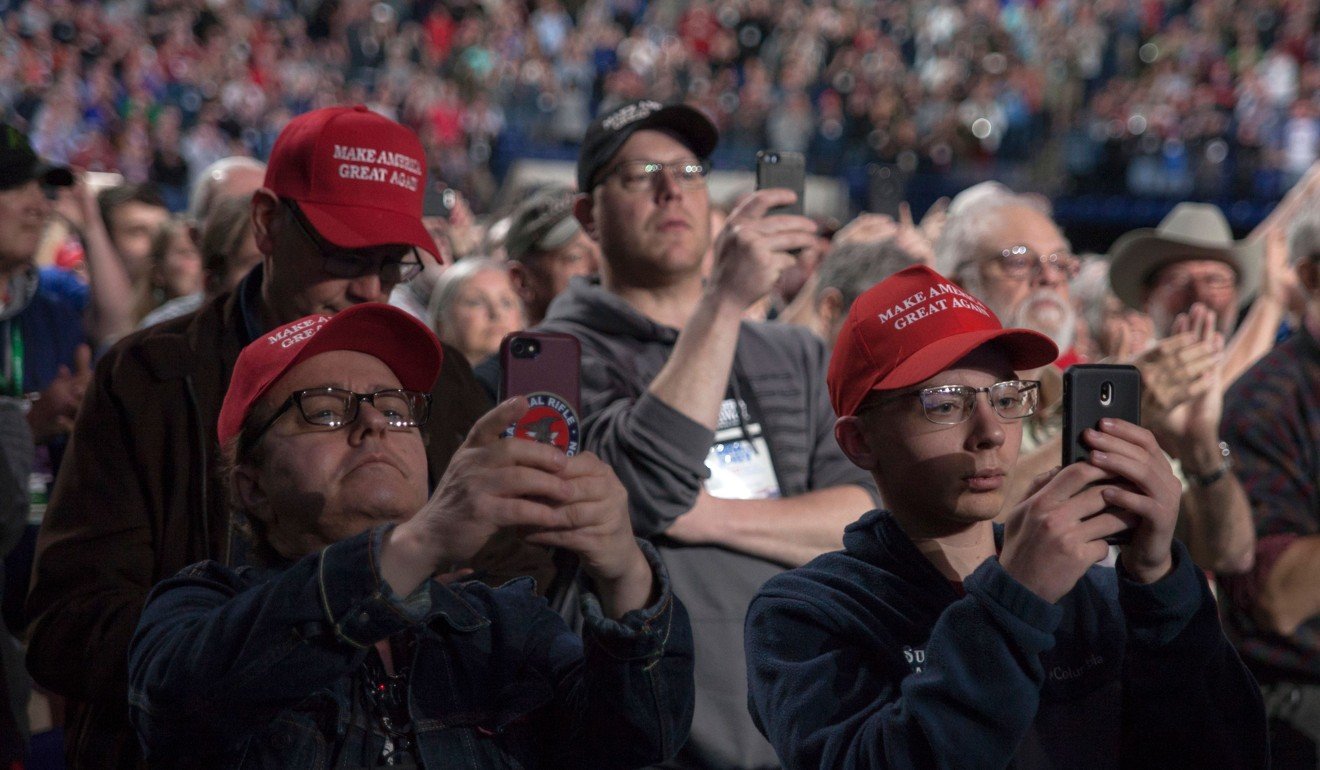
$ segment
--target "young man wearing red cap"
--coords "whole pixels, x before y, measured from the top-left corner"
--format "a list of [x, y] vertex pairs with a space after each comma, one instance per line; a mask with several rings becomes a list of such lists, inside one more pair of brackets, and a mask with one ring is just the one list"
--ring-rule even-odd
[[691, 738], [673, 767], [761, 770], [778, 766], [773, 750], [746, 716], [741, 631], [747, 604], [765, 579], [839, 545], [845, 524], [874, 504], [871, 481], [841, 454], [829, 434], [833, 419], [824, 388], [825, 353], [822, 344], [801, 327], [743, 322], [744, 310], [769, 292], [781, 271], [795, 260], [789, 251], [815, 245], [816, 224], [805, 216], [769, 215], [769, 208], [794, 202], [790, 190], [762, 190], [733, 212], [715, 245], [714, 274], [704, 282], [702, 265], [711, 237], [705, 161], [718, 140], [714, 125], [695, 108], [643, 100], [626, 104], [600, 116], [587, 131], [579, 156], [576, 216], [603, 252], [600, 283], [575, 279], [550, 307], [543, 329], [575, 334], [582, 342], [583, 444], [611, 464], [629, 492], [635, 532], [655, 542], [692, 613], [697, 652], [697, 704]]
[[[1180, 488], [1151, 433], [1130, 423], [1107, 420], [1086, 435], [1090, 459], [1041, 476], [1001, 530], [991, 522], [1003, 506], [1004, 479], [1018, 457], [1022, 418], [1034, 412], [1039, 383], [1019, 380], [1015, 372], [1048, 364], [1058, 353], [1049, 338], [1026, 329], [1004, 329], [988, 307], [927, 267], [912, 267], [875, 286], [855, 302], [834, 351], [828, 378], [838, 441], [853, 462], [872, 472], [888, 509], [870, 512], [847, 529], [843, 549], [768, 581], [749, 608], [746, 636], [752, 715], [789, 768], [1079, 767], [1264, 767], [1267, 758], [1263, 711], [1258, 689], [1220, 629], [1214, 600], [1184, 547], [1172, 538]], [[1096, 566], [1110, 551], [1104, 538], [1130, 527], [1134, 530], [1114, 569]]]
[[[307, 316], [255, 340], [238, 357], [217, 425], [231, 502], [253, 530], [253, 566], [237, 570], [210, 561], [190, 567], [154, 589], [132, 644], [129, 668], [132, 712], [150, 762], [172, 767], [312, 767], [328, 755], [335, 766], [639, 768], [672, 757], [686, 736], [692, 701], [692, 649], [688, 621], [653, 550], [632, 536], [625, 493], [609, 467], [588, 452], [569, 457], [552, 446], [500, 436], [529, 407], [523, 398], [502, 403], [478, 421], [431, 496], [422, 434], [441, 361], [440, 344], [425, 326], [398, 308], [370, 303], [328, 316]], [[496, 530], [518, 528], [530, 540], [576, 553], [590, 582], [583, 640], [536, 596], [529, 577], [493, 589], [474, 581], [432, 577], [469, 561]]]
[[[273, 146], [264, 184], [251, 199], [254, 238], [265, 259], [232, 292], [217, 297], [196, 313], [126, 337], [102, 358], [82, 411], [41, 532], [28, 607], [31, 624], [27, 664], [38, 682], [69, 700], [66, 741], [71, 767], [133, 767], [139, 750], [127, 717], [125, 664], [129, 640], [150, 586], [189, 564], [210, 558], [233, 565], [242, 560], [242, 539], [234, 538], [217, 473], [220, 455], [214, 426], [234, 362], [243, 346], [279, 326], [312, 313], [330, 315], [362, 302], [384, 302], [393, 286], [419, 268], [415, 251], [436, 249], [421, 221], [425, 160], [420, 142], [409, 129], [360, 107], [331, 107], [292, 119]], [[427, 433], [431, 480], [437, 479], [467, 431], [489, 403], [459, 355], [446, 356]]]

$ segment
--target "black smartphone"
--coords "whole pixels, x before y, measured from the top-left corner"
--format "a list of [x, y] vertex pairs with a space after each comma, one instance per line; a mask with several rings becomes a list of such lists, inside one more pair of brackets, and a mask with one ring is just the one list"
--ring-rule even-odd
[[[1114, 417], [1140, 426], [1141, 381], [1138, 369], [1129, 365], [1082, 364], [1069, 367], [1063, 375], [1063, 466], [1088, 458], [1090, 450], [1082, 441], [1082, 432], [1089, 428], [1097, 428], [1101, 419]], [[1131, 533], [1124, 531], [1105, 539], [1112, 544], [1121, 544], [1130, 541]]]
[[767, 215], [786, 214], [802, 215], [804, 211], [805, 159], [801, 153], [764, 150], [757, 152], [756, 186], [757, 190], [772, 188], [786, 188], [794, 191], [798, 197], [794, 204], [776, 207], [767, 211]]
[[570, 456], [576, 454], [580, 447], [580, 342], [572, 335], [550, 332], [520, 331], [505, 335], [500, 348], [501, 377], [499, 386], [500, 400], [518, 395], [527, 397], [530, 407], [528, 412], [505, 432], [506, 437], [513, 436], [556, 446]]

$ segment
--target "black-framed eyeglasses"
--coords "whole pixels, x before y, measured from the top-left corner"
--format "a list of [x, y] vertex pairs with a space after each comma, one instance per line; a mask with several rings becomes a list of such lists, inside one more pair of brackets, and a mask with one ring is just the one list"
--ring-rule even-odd
[[913, 396], [919, 397], [925, 418], [934, 424], [955, 425], [967, 421], [974, 413], [976, 396], [981, 393], [986, 393], [991, 407], [997, 416], [1004, 420], [1020, 419], [1034, 414], [1038, 405], [1040, 382], [1032, 380], [1010, 380], [996, 383], [983, 389], [960, 385], [935, 386], [902, 393], [874, 402], [875, 407]]
[[385, 389], [369, 393], [360, 393], [336, 387], [316, 387], [293, 392], [245, 443], [250, 450], [284, 413], [296, 406], [303, 420], [309, 424], [334, 430], [350, 424], [359, 416], [361, 402], [366, 401], [385, 416], [391, 429], [399, 430], [423, 427], [428, 419], [431, 400], [431, 394], [401, 389]]
[[681, 187], [694, 188], [704, 185], [709, 171], [709, 165], [703, 161], [695, 160], [666, 163], [654, 161], [636, 160], [619, 163], [600, 174], [600, 183], [612, 177], [618, 179], [621, 187], [628, 192], [638, 192], [653, 188], [661, 174], [668, 173]]
[[1073, 280], [1080, 271], [1081, 264], [1079, 258], [1067, 251], [1061, 251], [1042, 255], [1025, 245], [1017, 245], [1001, 250], [998, 259], [1005, 273], [1014, 278], [1023, 279], [1030, 277], [1033, 272], [1049, 266], [1060, 272], [1069, 280]]
[[[391, 285], [409, 281], [422, 271], [422, 263], [415, 247], [408, 247], [401, 257], [398, 253], [398, 247], [390, 247], [386, 250], [365, 251], [345, 249], [328, 242], [303, 221], [303, 214], [292, 200], [285, 199], [293, 220], [305, 238], [313, 244], [323, 259], [323, 269], [327, 274], [338, 278], [355, 279], [374, 273], [378, 275], [382, 283]], [[404, 259], [405, 255], [411, 255], [411, 259]]]

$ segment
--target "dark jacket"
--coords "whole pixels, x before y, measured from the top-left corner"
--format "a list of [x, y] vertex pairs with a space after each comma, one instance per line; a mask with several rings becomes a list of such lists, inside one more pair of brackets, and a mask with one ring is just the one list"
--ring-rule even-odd
[[[150, 587], [186, 566], [207, 559], [232, 564], [241, 553], [241, 539], [234, 538], [220, 477], [216, 422], [235, 359], [250, 338], [248, 318], [259, 317], [260, 266], [234, 292], [211, 301], [196, 313], [133, 334], [120, 341], [99, 361], [81, 410], [38, 540], [36, 562], [27, 607], [31, 621], [27, 663], [36, 681], [70, 700], [66, 724], [66, 752], [74, 768], [133, 767], [139, 752], [128, 718], [126, 666], [129, 642]], [[466, 432], [489, 404], [460, 353], [446, 347], [427, 433], [431, 477], [438, 479]]]
[[211, 562], [191, 567], [154, 589], [132, 644], [130, 670], [133, 717], [153, 766], [199, 768], [334, 768], [373, 766], [386, 740], [363, 697], [362, 665], [372, 644], [409, 629], [418, 637], [409, 666], [407, 701], [423, 768], [636, 768], [671, 757], [685, 740], [692, 713], [692, 641], [686, 613], [673, 595], [654, 551], [642, 543], [660, 588], [656, 602], [614, 621], [603, 617], [593, 596], [585, 604], [585, 639], [576, 636], [524, 578], [494, 589], [473, 581], [446, 586], [430, 580], [406, 599], [394, 595], [375, 567], [388, 524], [335, 544], [282, 570], [229, 569]]
[[1051, 605], [1017, 582], [991, 557], [965, 580], [963, 596], [917, 549], [888, 513], [876, 510], [847, 528], [844, 551], [827, 554], [769, 581], [749, 608], [746, 631], [751, 712], [788, 768], [1087, 768], [1264, 768], [1267, 764], [1265, 721], [1260, 691], [1220, 629], [1214, 598], [1183, 546], [1175, 540], [1173, 573], [1149, 586], [1127, 579], [1120, 570], [1094, 566], [1060, 602]]

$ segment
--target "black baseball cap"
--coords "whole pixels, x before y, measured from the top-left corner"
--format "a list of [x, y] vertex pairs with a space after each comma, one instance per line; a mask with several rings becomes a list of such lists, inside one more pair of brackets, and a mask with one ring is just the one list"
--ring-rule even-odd
[[44, 162], [38, 157], [24, 133], [10, 124], [0, 122], [0, 190], [11, 189], [36, 179], [47, 185], [54, 186], [71, 186], [74, 182], [73, 174], [67, 167], [57, 166]]
[[577, 167], [578, 191], [589, 192], [598, 173], [613, 157], [632, 134], [641, 129], [663, 130], [672, 134], [703, 160], [709, 157], [718, 142], [718, 132], [712, 122], [699, 110], [683, 104], [666, 105], [652, 100], [637, 100], [625, 104], [597, 117], [588, 129], [581, 147]]

